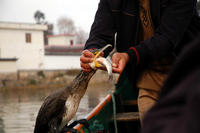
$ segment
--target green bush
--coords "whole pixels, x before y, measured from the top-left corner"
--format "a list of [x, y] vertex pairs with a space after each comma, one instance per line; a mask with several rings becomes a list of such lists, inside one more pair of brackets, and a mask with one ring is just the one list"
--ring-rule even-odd
[[45, 78], [45, 75], [43, 71], [38, 71], [37, 74], [40, 78], [41, 77]]
[[29, 82], [30, 85], [36, 85], [37, 83], [38, 82], [34, 79], [30, 79]]

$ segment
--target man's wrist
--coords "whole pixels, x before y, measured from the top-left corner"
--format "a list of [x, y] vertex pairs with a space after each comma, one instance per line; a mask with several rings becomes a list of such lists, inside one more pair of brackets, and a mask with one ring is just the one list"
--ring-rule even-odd
[[133, 64], [138, 65], [139, 63], [139, 54], [137, 50], [133, 47], [130, 47], [128, 51], [126, 52], [129, 56], [129, 62], [133, 62], [131, 63], [136, 62]]
[[128, 53], [124, 52], [126, 53], [122, 53], [126, 61], [126, 63], [128, 63], [130, 59], [130, 55], [129, 57]]

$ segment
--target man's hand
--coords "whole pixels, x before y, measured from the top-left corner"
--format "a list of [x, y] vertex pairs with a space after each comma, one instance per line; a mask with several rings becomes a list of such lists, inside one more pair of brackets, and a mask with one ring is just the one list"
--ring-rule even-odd
[[115, 53], [112, 57], [112, 68], [114, 73], [121, 73], [125, 67], [129, 60], [129, 55], [126, 53], [117, 53], [119, 52]]
[[[81, 63], [80, 64], [83, 71], [87, 72], [91, 72], [92, 70], [92, 69], [88, 63], [90, 63], [94, 60], [93, 59], [95, 56], [93, 53], [88, 50], [84, 50], [82, 53], [81, 58], [80, 56], [80, 61]], [[102, 52], [101, 51], [100, 56], [104, 56], [104, 53]], [[107, 70], [104, 68], [100, 68], [98, 69]]]
[[92, 68], [90, 67], [88, 63], [91, 63], [93, 61], [94, 55], [93, 53], [88, 50], [84, 50], [82, 53], [82, 54], [80, 58], [80, 62], [82, 62], [80, 64], [83, 71], [87, 72], [91, 72], [92, 70]]

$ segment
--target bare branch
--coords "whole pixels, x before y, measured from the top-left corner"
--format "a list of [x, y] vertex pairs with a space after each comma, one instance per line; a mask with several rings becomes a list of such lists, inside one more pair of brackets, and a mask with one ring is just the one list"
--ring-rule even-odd
[[67, 17], [60, 17], [57, 22], [58, 29], [60, 34], [64, 34], [68, 33], [72, 34], [75, 33], [75, 29], [74, 22], [73, 20]]

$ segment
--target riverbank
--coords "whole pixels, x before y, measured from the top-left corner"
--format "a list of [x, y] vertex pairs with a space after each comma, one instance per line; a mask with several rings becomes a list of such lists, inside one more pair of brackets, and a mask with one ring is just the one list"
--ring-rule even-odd
[[[45, 89], [60, 88], [64, 87], [70, 83], [80, 71], [80, 69], [70, 69], [72, 70], [53, 71], [47, 71], [25, 72], [21, 72], [18, 76], [19, 78], [15, 80], [1, 80], [0, 85], [0, 89], [2, 90], [6, 90], [25, 89]], [[90, 82], [90, 85], [101, 84], [106, 83], [110, 84], [108, 82], [108, 77], [107, 72], [99, 70], [96, 73], [92, 78]]]

